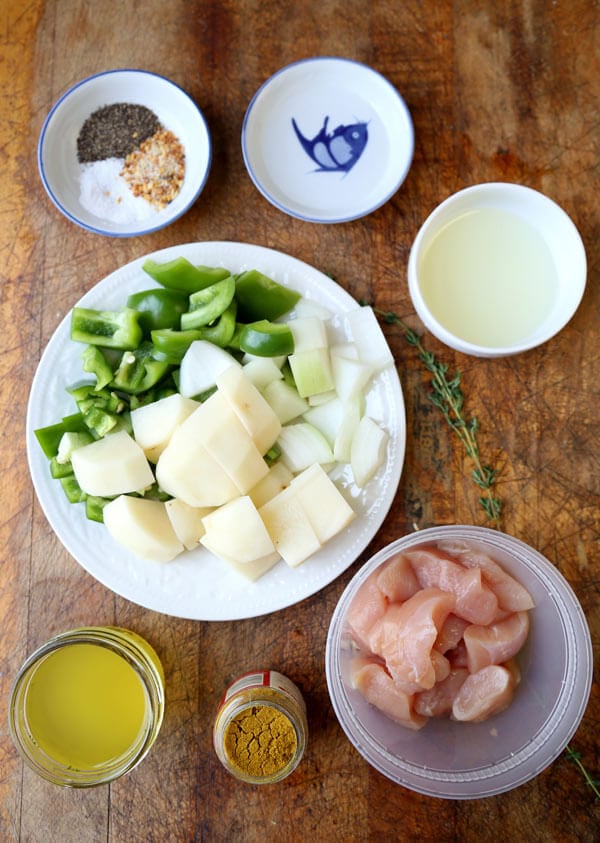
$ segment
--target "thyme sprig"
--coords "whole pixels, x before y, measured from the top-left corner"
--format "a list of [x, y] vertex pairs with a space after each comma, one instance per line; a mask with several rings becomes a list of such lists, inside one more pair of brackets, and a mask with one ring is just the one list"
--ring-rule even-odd
[[565, 754], [568, 760], [576, 766], [583, 776], [587, 786], [590, 788], [595, 798], [595, 802], [600, 803], [600, 779], [594, 779], [587, 770], [581, 759], [581, 753], [575, 750], [568, 744], [565, 749]]
[[461, 374], [458, 370], [452, 377], [448, 376], [448, 365], [437, 360], [433, 353], [425, 349], [418, 334], [406, 325], [402, 319], [394, 312], [373, 308], [375, 313], [387, 324], [395, 324], [400, 328], [407, 342], [417, 350], [419, 358], [431, 374], [431, 390], [427, 397], [441, 412], [448, 424], [462, 444], [466, 454], [473, 464], [470, 479], [485, 493], [479, 497], [479, 503], [491, 524], [499, 526], [502, 503], [495, 493], [495, 485], [499, 474], [499, 470], [482, 461], [477, 438], [478, 428], [478, 421], [476, 417], [466, 418], [464, 411], [464, 398], [461, 386]]
[[[487, 493], [478, 499], [489, 520], [494, 526], [499, 527], [501, 508], [501, 500], [493, 493], [499, 471], [488, 464], [482, 463], [477, 440], [478, 423], [476, 418], [466, 419], [464, 413], [464, 398], [461, 387], [461, 376], [459, 371], [449, 380], [447, 376], [448, 365], [439, 362], [434, 355], [423, 347], [420, 336], [415, 332], [394, 312], [373, 307], [374, 312], [387, 324], [394, 324], [400, 328], [407, 342], [417, 350], [419, 358], [432, 375], [430, 401], [439, 408], [450, 427], [457, 435], [474, 466], [471, 476], [476, 485]], [[595, 801], [600, 803], [600, 780], [592, 777], [581, 759], [581, 754], [568, 744], [564, 751], [566, 758], [577, 767], [594, 795]]]

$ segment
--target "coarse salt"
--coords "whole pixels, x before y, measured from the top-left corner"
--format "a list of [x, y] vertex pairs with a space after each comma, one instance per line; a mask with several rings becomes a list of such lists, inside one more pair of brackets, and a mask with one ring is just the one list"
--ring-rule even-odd
[[82, 206], [90, 213], [105, 220], [117, 223], [126, 223], [144, 220], [156, 215], [160, 211], [145, 199], [134, 195], [126, 182], [120, 174], [124, 164], [124, 158], [109, 158], [80, 165], [80, 193], [79, 200]]

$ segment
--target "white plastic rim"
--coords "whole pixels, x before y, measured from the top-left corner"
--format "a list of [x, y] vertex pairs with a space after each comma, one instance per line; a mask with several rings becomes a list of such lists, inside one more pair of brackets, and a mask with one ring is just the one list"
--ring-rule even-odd
[[[326, 645], [326, 672], [330, 698], [340, 725], [361, 756], [378, 771], [401, 786], [432, 797], [456, 799], [477, 799], [506, 792], [536, 777], [560, 755], [579, 726], [589, 700], [593, 670], [590, 630], [576, 595], [562, 575], [544, 556], [516, 538], [489, 528], [465, 526], [444, 526], [426, 529], [398, 539], [377, 553], [360, 569], [343, 592], [332, 617]], [[510, 708], [484, 723], [456, 723], [450, 720], [433, 718], [419, 731], [414, 732], [394, 723], [370, 705], [343, 679], [351, 653], [345, 633], [345, 614], [359, 588], [373, 570], [394, 554], [423, 543], [452, 538], [473, 542], [496, 558], [505, 570], [529, 589], [536, 605], [531, 611], [531, 628], [527, 644], [519, 656], [522, 678]]]
[[[525, 185], [500, 182], [490, 182], [467, 187], [444, 200], [426, 219], [419, 230], [411, 248], [408, 264], [408, 280], [409, 292], [417, 314], [427, 329], [444, 344], [466, 354], [488, 358], [509, 356], [529, 350], [546, 342], [560, 331], [572, 317], [580, 304], [586, 285], [587, 263], [583, 241], [575, 225], [563, 209], [549, 197]], [[419, 262], [426, 248], [439, 231], [451, 221], [467, 212], [484, 207], [500, 208], [520, 216], [539, 231], [550, 250], [559, 281], [559, 290], [551, 312], [531, 335], [519, 343], [504, 347], [489, 347], [468, 342], [445, 328], [432, 313], [422, 295], [419, 280]]]
[[[50, 199], [62, 214], [77, 225], [93, 233], [114, 237], [131, 237], [152, 233], [172, 223], [181, 216], [195, 203], [203, 189], [209, 174], [212, 157], [212, 147], [208, 126], [200, 109], [182, 88], [164, 77], [148, 71], [124, 68], [105, 71], [83, 79], [64, 93], [52, 107], [43, 124], [38, 143], [37, 156], [39, 172], [44, 187]], [[104, 220], [83, 207], [79, 198], [79, 163], [77, 157], [77, 138], [84, 120], [99, 107], [116, 102], [126, 102], [144, 105], [155, 113], [162, 125], [174, 133], [183, 145], [185, 154], [185, 171], [184, 182], [178, 195], [168, 206], [145, 219], [126, 223]]]
[[279, 210], [304, 221], [319, 223], [338, 223], [350, 221], [370, 214], [390, 199], [405, 180], [413, 157], [414, 131], [410, 114], [404, 100], [390, 82], [374, 69], [353, 60], [330, 56], [300, 60], [280, 69], [260, 87], [251, 100], [244, 118], [242, 130], [242, 150], [245, 164], [251, 179], [262, 195]]

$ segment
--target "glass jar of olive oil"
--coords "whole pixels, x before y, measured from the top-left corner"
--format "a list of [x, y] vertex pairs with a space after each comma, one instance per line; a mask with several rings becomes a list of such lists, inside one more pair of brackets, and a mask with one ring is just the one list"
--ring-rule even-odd
[[83, 627], [58, 634], [31, 654], [20, 669], [13, 686], [9, 708], [9, 724], [13, 740], [23, 759], [42, 777], [58, 785], [76, 787], [89, 787], [107, 783], [130, 771], [147, 755], [159, 732], [164, 712], [164, 674], [159, 658], [149, 643], [132, 631], [114, 627]]

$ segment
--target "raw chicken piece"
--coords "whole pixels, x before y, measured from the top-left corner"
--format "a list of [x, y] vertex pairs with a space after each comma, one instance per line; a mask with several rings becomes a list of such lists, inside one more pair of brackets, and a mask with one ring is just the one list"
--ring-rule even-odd
[[512, 612], [529, 610], [535, 606], [534, 602], [527, 589], [509, 574], [496, 562], [482, 551], [471, 548], [466, 542], [455, 540], [447, 540], [439, 543], [440, 549], [457, 557], [459, 562], [467, 568], [480, 568], [484, 576], [484, 581], [488, 582], [497, 596], [499, 607]]
[[463, 638], [467, 652], [467, 661], [469, 672], [473, 674], [486, 666], [494, 664], [499, 665], [510, 659], [519, 652], [527, 637], [529, 629], [529, 614], [525, 612], [518, 612], [512, 614], [504, 620], [487, 626], [469, 625], [465, 631]]
[[370, 650], [368, 641], [370, 632], [375, 622], [382, 618], [388, 606], [387, 600], [377, 585], [377, 578], [375, 574], [371, 574], [359, 589], [353, 599], [348, 611], [346, 620], [357, 645], [364, 650]]
[[490, 665], [470, 675], [464, 681], [457, 694], [452, 707], [452, 718], [459, 721], [480, 722], [506, 709], [511, 702], [514, 694], [515, 682], [514, 677], [508, 669], [500, 665]]
[[497, 596], [482, 582], [480, 569], [469, 570], [434, 549], [414, 549], [405, 554], [410, 561], [419, 583], [422, 588], [435, 587], [454, 594], [456, 601], [455, 614], [470, 622], [483, 625], [492, 622], [498, 608]]
[[395, 685], [391, 677], [380, 664], [358, 656], [353, 662], [351, 669], [351, 678], [352, 686], [358, 690], [369, 703], [377, 708], [385, 715], [404, 726], [416, 730], [422, 728], [428, 719], [413, 712], [413, 698], [405, 693]]
[[439, 631], [450, 612], [454, 610], [455, 599], [453, 595], [436, 588], [429, 588], [421, 590], [403, 604], [390, 604], [382, 617], [373, 624], [368, 640], [370, 650], [384, 659], [388, 670], [394, 680], [405, 690], [412, 688], [422, 690], [432, 687], [436, 680], [434, 667], [431, 657], [431, 652]]
[[452, 669], [459, 668], [459, 667], [467, 669], [468, 665], [468, 662], [466, 646], [462, 638], [455, 647], [450, 650], [446, 651], [445, 656], [448, 660]]
[[430, 653], [430, 655], [435, 675], [435, 682], [438, 683], [446, 679], [450, 672], [451, 668], [449, 660], [437, 650], [433, 648]]
[[464, 631], [469, 625], [469, 622], [451, 613], [446, 620], [439, 633], [434, 646], [434, 648], [443, 654], [450, 650], [454, 649], [463, 637]]
[[379, 570], [377, 577], [377, 585], [390, 602], [403, 602], [410, 598], [419, 590], [420, 586], [409, 561], [401, 554], [397, 554], [385, 563]]
[[454, 700], [459, 690], [469, 674], [466, 668], [457, 668], [451, 670], [445, 680], [436, 683], [433, 688], [416, 694], [414, 700], [414, 709], [416, 713], [428, 717], [440, 717], [447, 716], [451, 713]]

